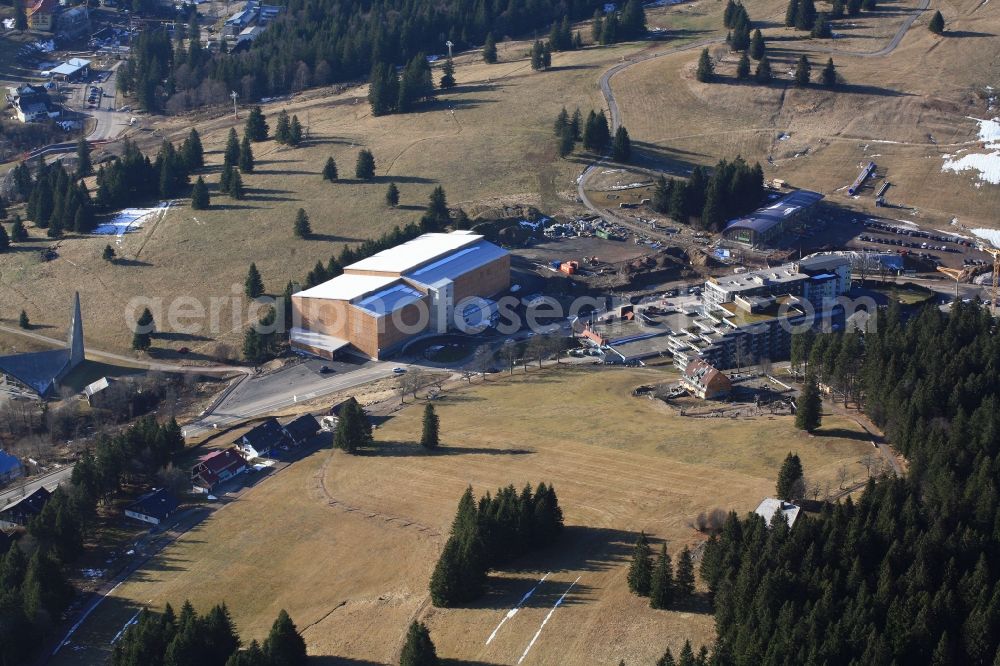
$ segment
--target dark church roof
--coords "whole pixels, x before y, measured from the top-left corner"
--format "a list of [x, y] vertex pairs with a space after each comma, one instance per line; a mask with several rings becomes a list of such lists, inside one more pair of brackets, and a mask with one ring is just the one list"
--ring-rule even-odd
[[0, 372], [13, 377], [43, 397], [47, 396], [55, 387], [57, 380], [63, 373], [70, 361], [70, 349], [59, 349], [46, 351], [4, 356], [0, 356]]

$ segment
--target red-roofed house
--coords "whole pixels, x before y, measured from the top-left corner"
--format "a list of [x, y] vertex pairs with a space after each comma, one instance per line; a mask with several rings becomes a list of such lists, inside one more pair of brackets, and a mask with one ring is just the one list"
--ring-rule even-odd
[[[26, 7], [28, 25], [31, 30], [49, 32], [53, 32], [55, 14], [58, 7], [58, 0], [35, 0], [31, 5]], [[28, 0], [22, 0], [27, 4]]]
[[192, 469], [192, 482], [195, 489], [202, 492], [210, 492], [219, 484], [243, 472], [246, 468], [246, 462], [235, 447], [217, 451], [201, 457], [198, 462]]

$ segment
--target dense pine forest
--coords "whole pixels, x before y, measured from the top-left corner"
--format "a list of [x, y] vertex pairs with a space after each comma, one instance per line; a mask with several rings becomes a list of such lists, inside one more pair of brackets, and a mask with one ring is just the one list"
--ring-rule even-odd
[[930, 306], [903, 324], [896, 308], [880, 315], [876, 331], [863, 335], [857, 393], [863, 408], [911, 463], [906, 478], [870, 481], [861, 498], [826, 508], [819, 518], [800, 517], [791, 531], [780, 521], [769, 529], [758, 516], [742, 520], [731, 514], [720, 536], [709, 541], [700, 570], [714, 598], [718, 637], [713, 657], [720, 664], [1000, 664], [1000, 587], [1000, 516], [996, 484], [1000, 443], [1000, 346], [991, 316], [978, 305], [957, 303], [949, 316]]
[[485, 43], [488, 35], [497, 38], [546, 31], [567, 16], [572, 20], [587, 18], [605, 4], [600, 0], [414, 0], [359, 1], [355, 0], [287, 0], [286, 10], [248, 49], [210, 55], [202, 46], [196, 17], [191, 17], [187, 34], [180, 30], [173, 43], [165, 32], [145, 32], [136, 43], [133, 60], [119, 70], [118, 85], [125, 92], [134, 92], [140, 104], [149, 111], [181, 112], [194, 107], [225, 102], [231, 90], [238, 91], [241, 100], [250, 101], [332, 83], [354, 81], [367, 77], [376, 65], [403, 65], [420, 53], [442, 53], [449, 39], [457, 51]]

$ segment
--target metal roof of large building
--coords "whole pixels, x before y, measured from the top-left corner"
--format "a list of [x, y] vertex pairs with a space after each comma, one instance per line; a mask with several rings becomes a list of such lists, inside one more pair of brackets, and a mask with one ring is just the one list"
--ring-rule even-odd
[[0, 357], [0, 373], [6, 374], [16, 379], [29, 387], [39, 395], [44, 396], [54, 389], [57, 379], [67, 367], [71, 360], [70, 350], [66, 349], [52, 350], [12, 355]]
[[461, 230], [448, 233], [427, 233], [407, 242], [382, 251], [346, 267], [344, 271], [366, 271], [392, 273], [399, 275], [413, 270], [446, 254], [478, 242], [484, 238], [480, 235]]
[[789, 216], [803, 209], [813, 205], [824, 198], [822, 194], [807, 190], [797, 190], [780, 199], [774, 203], [756, 210], [747, 216], [730, 221], [727, 225], [725, 231], [733, 229], [747, 229], [760, 233], [764, 232], [779, 224]]
[[481, 240], [470, 246], [464, 247], [438, 260], [405, 273], [404, 277], [425, 285], [433, 285], [441, 279], [453, 279], [470, 271], [502, 257], [508, 252], [493, 243]]
[[409, 304], [420, 300], [425, 295], [405, 283], [401, 282], [369, 295], [354, 304], [359, 307], [379, 315], [389, 314]]
[[352, 300], [383, 288], [397, 281], [398, 278], [391, 276], [376, 276], [349, 274], [342, 275], [295, 294], [300, 297], [318, 298], [340, 300]]

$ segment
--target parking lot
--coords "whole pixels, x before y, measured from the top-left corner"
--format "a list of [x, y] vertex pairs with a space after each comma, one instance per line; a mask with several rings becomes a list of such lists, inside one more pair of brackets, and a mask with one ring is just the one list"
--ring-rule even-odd
[[935, 265], [956, 267], [960, 258], [963, 266], [974, 265], [984, 265], [988, 263], [986, 255], [978, 250], [974, 241], [955, 235], [914, 227], [892, 224], [882, 220], [868, 219], [863, 222], [864, 230], [856, 239], [860, 249], [869, 249], [879, 251], [893, 251], [904, 256], [910, 255], [929, 261]]

